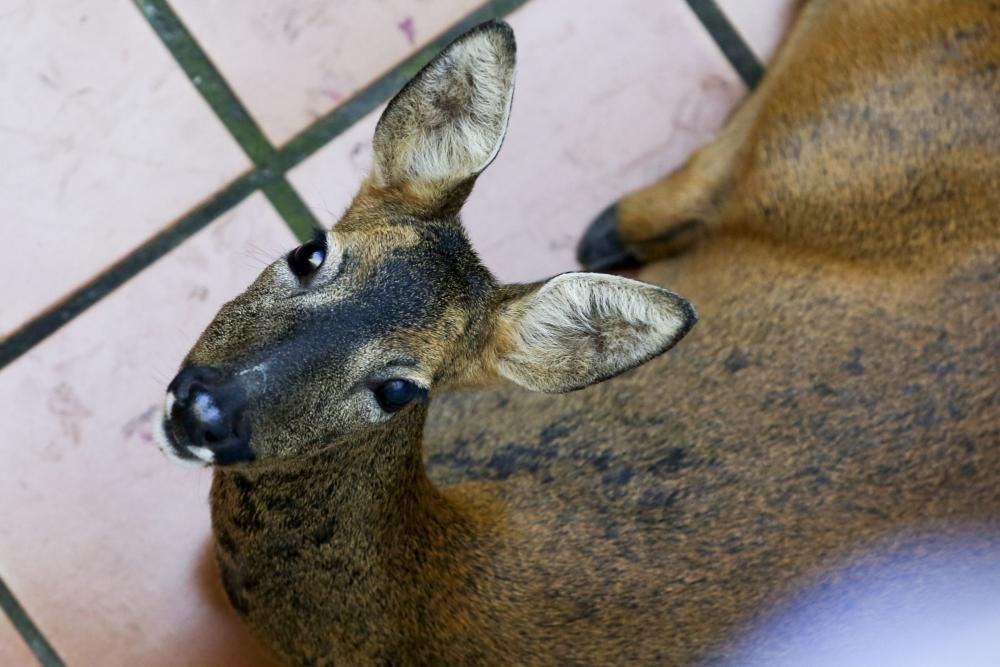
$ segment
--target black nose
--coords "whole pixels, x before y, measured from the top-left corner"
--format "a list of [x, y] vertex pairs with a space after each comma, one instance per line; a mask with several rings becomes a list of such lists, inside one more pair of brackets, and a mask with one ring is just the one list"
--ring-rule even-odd
[[171, 426], [183, 446], [209, 449], [213, 454], [213, 462], [221, 464], [251, 460], [252, 456], [249, 447], [249, 426], [244, 414], [244, 394], [238, 382], [227, 378], [217, 369], [201, 366], [190, 366], [181, 370], [168, 387], [168, 391], [174, 396], [174, 401], [169, 418]]

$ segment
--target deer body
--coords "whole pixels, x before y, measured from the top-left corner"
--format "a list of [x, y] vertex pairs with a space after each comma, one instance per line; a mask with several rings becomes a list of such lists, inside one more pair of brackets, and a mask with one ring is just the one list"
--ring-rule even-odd
[[[817, 2], [807, 3], [769, 76], [715, 140], [662, 182], [625, 197], [589, 231], [580, 254], [587, 264], [608, 265], [628, 254], [647, 260], [699, 244], [684, 255], [645, 267], [635, 280], [570, 273], [538, 286], [496, 286], [449, 221], [499, 144], [489, 121], [460, 135], [479, 147], [458, 167], [418, 152], [459, 136], [426, 138], [405, 117], [427, 118], [426, 102], [446, 113], [467, 89], [440, 74], [470, 56], [455, 47], [399, 95], [407, 117], [388, 110], [376, 133], [376, 170], [313, 263], [319, 286], [336, 285], [324, 272], [364, 276], [368, 297], [325, 297], [322, 342], [306, 338], [315, 314], [306, 308], [286, 317], [282, 262], [219, 314], [171, 387], [165, 422], [168, 452], [219, 464], [210, 496], [218, 562], [228, 598], [259, 639], [290, 664], [685, 664], [722, 660], [748, 626], [834, 566], [881, 546], [884, 559], [954, 537], [985, 545], [1000, 543], [1000, 445], [997, 428], [1000, 297], [1000, 81], [1000, 8], [992, 3]], [[381, 348], [408, 345], [405, 330], [421, 330], [419, 354], [387, 366], [414, 386], [469, 387], [504, 378], [546, 392], [580, 388], [634, 367], [628, 374], [558, 398], [503, 387], [437, 396], [429, 408], [418, 400], [386, 410], [381, 375], [370, 381], [386, 414], [374, 410], [355, 379], [343, 384], [324, 369], [368, 365]], [[668, 285], [696, 303], [702, 321], [670, 355], [657, 356], [690, 330], [696, 316], [679, 296], [643, 284]], [[317, 251], [308, 245], [287, 260], [296, 274]], [[347, 314], [361, 342], [335, 327]], [[384, 391], [411, 397], [416, 388], [395, 384]], [[231, 411], [237, 416], [218, 428], [210, 416]], [[326, 404], [362, 405], [327, 416]], [[499, 99], [502, 87], [473, 87]], [[247, 422], [244, 405], [266, 415]]]
[[[725, 649], [727, 639], [803, 582], [889, 538], [933, 532], [995, 539], [1000, 501], [996, 423], [997, 338], [996, 295], [996, 256], [973, 257], [949, 274], [911, 283], [875, 270], [858, 273], [806, 255], [774, 262], [769, 243], [733, 240], [646, 270], [642, 275], [700, 295], [698, 331], [674, 351], [607, 385], [609, 392], [583, 391], [558, 398], [505, 390], [435, 399], [424, 448], [432, 487], [419, 464], [420, 426], [412, 424], [410, 460], [387, 473], [411, 472], [413, 514], [394, 496], [375, 503], [357, 487], [372, 480], [353, 474], [347, 484], [336, 462], [311, 459], [298, 468], [251, 476], [219, 471], [213, 489], [213, 517], [223, 580], [238, 611], [304, 664], [345, 641], [348, 628], [368, 658], [396, 662], [567, 664], [687, 663]], [[443, 512], [435, 520], [419, 514], [420, 509]]]

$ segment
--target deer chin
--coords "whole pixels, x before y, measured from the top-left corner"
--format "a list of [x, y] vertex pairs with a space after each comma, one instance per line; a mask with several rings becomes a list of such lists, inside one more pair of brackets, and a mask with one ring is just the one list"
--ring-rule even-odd
[[162, 412], [154, 415], [153, 428], [153, 437], [154, 441], [167, 458], [179, 465], [192, 468], [202, 468], [210, 466], [214, 460], [214, 454], [209, 450], [199, 447], [188, 448], [177, 444], [172, 441], [165, 428], [165, 417]]
[[153, 415], [153, 439], [161, 451], [173, 462], [185, 467], [194, 468], [203, 468], [212, 465], [216, 459], [213, 452], [203, 447], [189, 447], [176, 443], [168, 432], [166, 425], [175, 398], [172, 392], [167, 392], [163, 409]]

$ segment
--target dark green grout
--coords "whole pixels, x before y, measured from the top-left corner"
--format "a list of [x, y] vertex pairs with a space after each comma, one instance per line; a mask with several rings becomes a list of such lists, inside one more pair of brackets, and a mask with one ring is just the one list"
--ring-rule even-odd
[[286, 178], [282, 177], [262, 186], [262, 191], [274, 208], [299, 240], [304, 241], [312, 237], [315, 229], [319, 228], [321, 224]]
[[6, 614], [15, 628], [26, 643], [40, 664], [46, 667], [64, 667], [65, 664], [39, 630], [2, 579], [0, 577], [0, 606]]
[[[187, 28], [165, 0], [133, 0], [152, 28], [200, 94], [256, 167], [262, 165], [275, 154], [275, 150], [249, 112]], [[264, 188], [264, 194], [295, 235], [301, 240], [307, 240], [319, 222], [283, 176]]]
[[714, 0], [686, 0], [689, 6], [748, 88], [753, 89], [758, 85], [765, 72], [765, 68], [734, 27]]
[[156, 234], [97, 276], [75, 290], [41, 314], [14, 331], [0, 343], [0, 370], [6, 366], [150, 265], [241, 202], [261, 186], [259, 173], [255, 170], [245, 174], [178, 220]]
[[133, 0], [152, 28], [187, 76], [237, 142], [255, 164], [259, 164], [272, 155], [274, 149], [242, 103], [183, 23], [165, 0]]
[[[285, 174], [349, 128], [360, 119], [388, 101], [409, 79], [444, 46], [472, 27], [491, 18], [501, 18], [525, 4], [530, 0], [492, 0], [458, 22], [430, 43], [416, 52], [343, 103], [311, 124], [254, 169], [231, 182], [203, 203], [152, 237], [104, 271], [14, 331], [0, 342], [0, 371], [188, 238], [240, 203], [257, 189], [263, 189], [275, 207], [304, 229], [303, 220], [311, 223], [312, 215], [297, 217], [292, 213], [297, 205], [306, 208], [292, 188], [272, 187], [275, 182], [284, 181]], [[147, 0], [135, 0], [141, 9]]]

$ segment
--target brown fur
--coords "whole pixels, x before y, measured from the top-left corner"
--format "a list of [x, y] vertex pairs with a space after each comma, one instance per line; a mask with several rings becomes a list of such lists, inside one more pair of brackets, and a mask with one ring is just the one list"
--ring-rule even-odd
[[[380, 427], [319, 451], [254, 466], [216, 471], [211, 508], [222, 576], [231, 600], [257, 637], [293, 664], [688, 664], [727, 656], [741, 631], [808, 582], [880, 542], [891, 558], [930, 533], [996, 543], [1000, 534], [1000, 439], [997, 432], [1000, 343], [998, 204], [998, 82], [990, 77], [1000, 59], [1000, 6], [996, 3], [817, 1], [808, 4], [771, 73], [717, 140], [657, 186], [621, 201], [621, 233], [647, 258], [675, 248], [648, 241], [691, 219], [703, 220], [705, 241], [683, 257], [643, 269], [642, 279], [673, 287], [697, 304], [703, 321], [676, 350], [611, 381], [558, 398], [507, 388], [435, 398], [426, 427], [424, 405], [411, 406]], [[507, 344], [501, 305], [531, 289], [498, 290], [422, 336], [448, 385], [486, 382]], [[337, 229], [366, 237], [391, 206], [363, 194]], [[350, 222], [364, 212], [370, 223]]]
[[619, 203], [619, 233], [646, 260], [686, 247], [692, 235], [683, 222], [704, 224], [711, 232], [761, 236], [788, 246], [808, 247], [827, 255], [907, 265], [919, 264], [996, 234], [996, 217], [1000, 204], [1000, 135], [996, 127], [1000, 106], [998, 11], [996, 2], [944, 2], [937, 0], [859, 0], [855, 2], [818, 1], [806, 3], [781, 52], [762, 83], [715, 140], [695, 153], [686, 165], [650, 187], [625, 196]]

